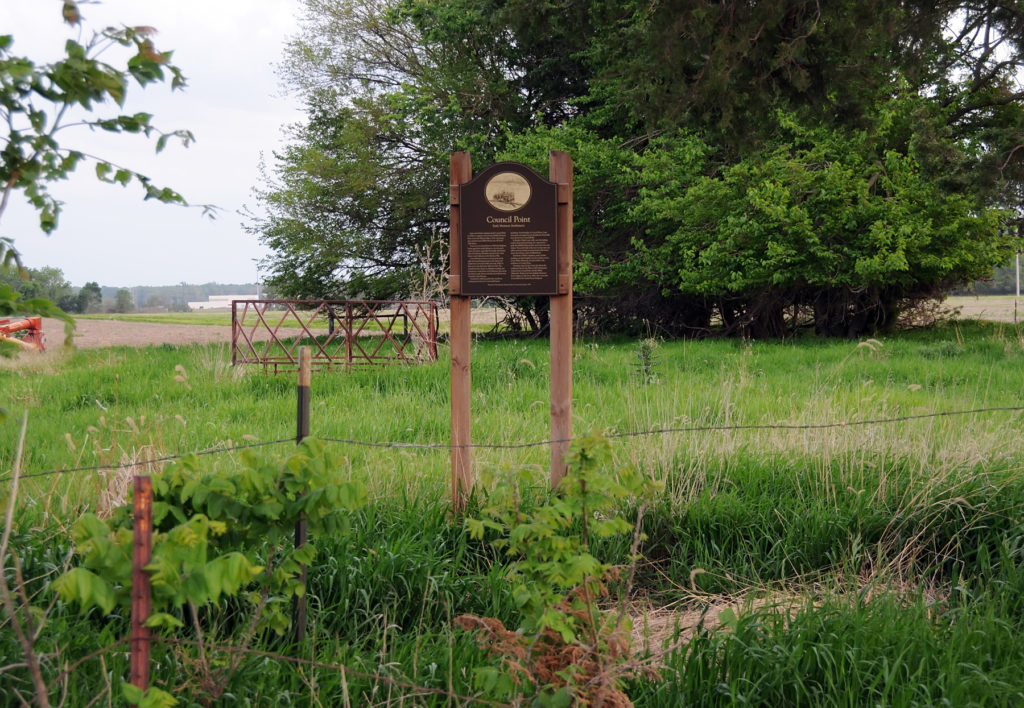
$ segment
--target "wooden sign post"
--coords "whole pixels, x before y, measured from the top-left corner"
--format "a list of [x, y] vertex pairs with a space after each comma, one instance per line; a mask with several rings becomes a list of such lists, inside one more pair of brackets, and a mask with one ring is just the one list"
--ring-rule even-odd
[[450, 235], [449, 262], [451, 375], [450, 379], [451, 425], [452, 503], [455, 512], [461, 515], [472, 488], [473, 478], [471, 448], [471, 377], [470, 364], [471, 338], [471, 297], [462, 294], [462, 265], [460, 205], [461, 185], [471, 180], [472, 172], [470, 156], [465, 151], [450, 155]]
[[558, 293], [550, 298], [550, 352], [551, 386], [550, 394], [551, 446], [550, 482], [553, 489], [566, 473], [565, 459], [573, 433], [572, 426], [572, 323], [573, 301], [572, 263], [573, 253], [573, 168], [571, 159], [566, 152], [552, 151], [549, 158], [549, 179], [558, 185], [557, 205], [558, 217]]
[[473, 484], [471, 447], [470, 300], [471, 296], [509, 295], [550, 296], [551, 386], [551, 485], [556, 486], [565, 473], [565, 456], [572, 433], [572, 163], [567, 153], [552, 151], [549, 158], [549, 180], [545, 180], [523, 164], [499, 162], [473, 177], [469, 153], [451, 154], [450, 181], [451, 406], [452, 501], [457, 514], [462, 512]]

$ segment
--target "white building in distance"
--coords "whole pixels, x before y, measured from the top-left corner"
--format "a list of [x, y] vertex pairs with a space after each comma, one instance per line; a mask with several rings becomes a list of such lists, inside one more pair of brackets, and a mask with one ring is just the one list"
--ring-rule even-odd
[[260, 299], [258, 294], [231, 294], [227, 295], [210, 295], [207, 301], [189, 301], [188, 306], [191, 311], [206, 310], [220, 310], [231, 309], [233, 300], [247, 300]]

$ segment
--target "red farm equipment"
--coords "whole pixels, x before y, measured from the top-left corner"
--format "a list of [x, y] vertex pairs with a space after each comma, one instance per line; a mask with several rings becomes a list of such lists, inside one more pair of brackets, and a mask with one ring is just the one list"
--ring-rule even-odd
[[[25, 317], [18, 319], [0, 319], [0, 341], [11, 342], [27, 350], [40, 352], [45, 350], [42, 327], [42, 317]], [[19, 337], [13, 336], [17, 332], [24, 332], [23, 336]]]

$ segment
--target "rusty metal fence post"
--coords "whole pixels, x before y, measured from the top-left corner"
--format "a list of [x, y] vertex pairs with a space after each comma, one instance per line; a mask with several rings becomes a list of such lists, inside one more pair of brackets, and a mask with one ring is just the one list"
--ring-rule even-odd
[[350, 369], [353, 363], [353, 343], [352, 339], [353, 335], [352, 326], [353, 320], [351, 303], [346, 304], [345, 326], [346, 366]]
[[152, 599], [149, 572], [143, 569], [152, 561], [152, 484], [150, 476], [134, 476], [133, 524], [133, 553], [132, 568], [130, 656], [130, 683], [144, 692], [148, 689], [150, 676], [151, 631], [146, 625], [152, 611]]
[[439, 309], [436, 303], [429, 303], [428, 307], [429, 329], [429, 353], [430, 361], [436, 361], [438, 356], [437, 339], [437, 335], [439, 327]]

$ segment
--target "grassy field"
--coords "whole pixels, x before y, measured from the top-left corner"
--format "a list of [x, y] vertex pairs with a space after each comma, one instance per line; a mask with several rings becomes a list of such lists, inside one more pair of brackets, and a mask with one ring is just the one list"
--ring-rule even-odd
[[[574, 426], [579, 435], [595, 429], [610, 435], [615, 465], [630, 465], [665, 490], [644, 502], [642, 555], [629, 596], [619, 599], [635, 625], [634, 662], [650, 670], [625, 682], [635, 705], [1013, 705], [1024, 698], [1024, 441], [1020, 411], [958, 412], [1019, 406], [1024, 369], [1024, 331], [1006, 324], [964, 322], [877, 340], [760, 342], [718, 341], [641, 344], [626, 340], [577, 341], [574, 365]], [[258, 647], [328, 665], [343, 663], [362, 676], [257, 656], [243, 660], [225, 686], [240, 705], [452, 705], [451, 694], [494, 698], [474, 680], [475, 670], [496, 662], [452, 621], [466, 612], [519, 624], [501, 551], [471, 538], [447, 511], [448, 451], [356, 443], [445, 444], [448, 433], [448, 370], [443, 360], [426, 366], [314, 376], [311, 429], [339, 459], [337, 474], [366, 483], [372, 500], [337, 536], [318, 540], [320, 553], [310, 575], [311, 635], [299, 646], [261, 637]], [[226, 346], [105, 349], [0, 364], [0, 389], [11, 416], [0, 428], [0, 471], [11, 474], [21, 414], [28, 414], [23, 474], [15, 517], [13, 543], [40, 604], [50, 600], [46, 586], [69, 552], [68, 527], [85, 510], [105, 512], [124, 498], [130, 471], [160, 472], [156, 457], [249, 443], [285, 441], [295, 435], [295, 381], [232, 370]], [[547, 439], [547, 343], [480, 340], [473, 347], [474, 443], [509, 445]], [[47, 678], [57, 696], [62, 668], [128, 633], [125, 615], [83, 615], [57, 602], [41, 635]], [[523, 509], [545, 505], [547, 447], [476, 449], [479, 483], [470, 514], [505, 485], [507, 471], [525, 469]], [[73, 706], [117, 694], [117, 677], [128, 674], [124, 653], [111, 652], [79, 664], [65, 688]], [[154, 680], [188, 705], [204, 703], [193, 650], [164, 645], [157, 649]], [[32, 692], [11, 632], [0, 632], [0, 704]], [[594, 546], [611, 563], [630, 566], [630, 543], [611, 539]], [[227, 472], [241, 464], [238, 452], [203, 456], [202, 465]], [[282, 459], [293, 445], [280, 442], [255, 451], [269, 460]], [[115, 469], [41, 474], [100, 464]], [[638, 506], [627, 502], [621, 512], [635, 522]], [[226, 644], [238, 638], [223, 627]]]

